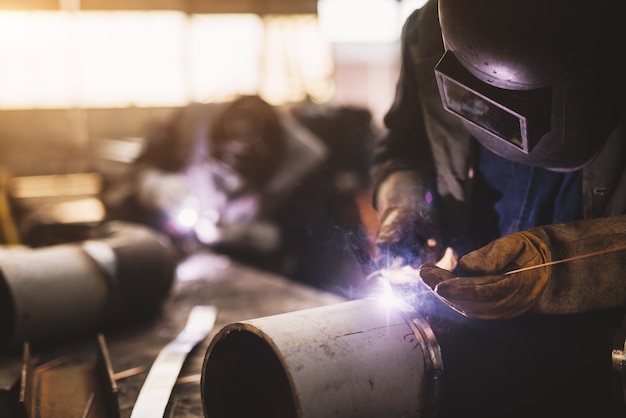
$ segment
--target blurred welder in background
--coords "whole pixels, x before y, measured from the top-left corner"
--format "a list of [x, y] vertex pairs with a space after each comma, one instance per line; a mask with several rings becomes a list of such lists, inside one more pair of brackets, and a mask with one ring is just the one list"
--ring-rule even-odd
[[[320, 286], [342, 280], [340, 275], [347, 264], [350, 271], [358, 267], [351, 246], [346, 243], [346, 236], [360, 236], [354, 191], [366, 186], [366, 151], [371, 130], [369, 112], [361, 109], [336, 109], [333, 115], [317, 116], [312, 105], [287, 108], [271, 105], [257, 95], [239, 97], [233, 101], [222, 103], [193, 103], [177, 111], [171, 119], [157, 126], [148, 138], [146, 150], [136, 163], [136, 192], [130, 199], [132, 217], [165, 231], [180, 243], [181, 250], [185, 253], [206, 247], [248, 264]], [[336, 181], [342, 166], [336, 160], [339, 154], [352, 163], [353, 181], [347, 185]], [[333, 136], [323, 135], [327, 123], [334, 125]], [[348, 155], [340, 148], [350, 142], [351, 147]], [[347, 118], [350, 129], [340, 126]]]

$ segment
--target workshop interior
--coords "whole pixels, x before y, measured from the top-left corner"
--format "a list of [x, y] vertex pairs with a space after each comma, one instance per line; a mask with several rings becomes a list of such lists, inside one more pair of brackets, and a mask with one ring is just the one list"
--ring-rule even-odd
[[[377, 242], [380, 221], [371, 173], [373, 149], [386, 131], [387, 111], [407, 97], [399, 94], [405, 21], [427, 0], [0, 0], [0, 418], [183, 418], [323, 418], [626, 417], [626, 325], [614, 311], [597, 314], [540, 315], [532, 313], [487, 321], [464, 315], [422, 281], [414, 263], [397, 269], [403, 280], [390, 284], [380, 270]], [[524, 137], [523, 152], [535, 145]]]

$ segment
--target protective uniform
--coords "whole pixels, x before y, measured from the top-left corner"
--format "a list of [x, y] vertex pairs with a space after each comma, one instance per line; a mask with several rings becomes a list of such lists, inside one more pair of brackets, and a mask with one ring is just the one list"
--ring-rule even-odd
[[[534, 2], [505, 2], [440, 0], [439, 16], [437, 1], [430, 1], [408, 19], [403, 32], [402, 69], [394, 103], [385, 118], [387, 133], [377, 142], [373, 155], [374, 204], [382, 217], [377, 242], [384, 255], [394, 252], [415, 266], [434, 262], [446, 245], [460, 253], [459, 270], [451, 273], [428, 264], [421, 267], [421, 276], [447, 304], [467, 316], [483, 318], [509, 318], [531, 310], [544, 313], [568, 313], [626, 306], [625, 251], [579, 259], [582, 255], [618, 248], [626, 243], [626, 131], [624, 125], [623, 80], [617, 77], [622, 65], [605, 61], [579, 65], [581, 72], [571, 75], [569, 87], [578, 83], [564, 100], [563, 86], [554, 81], [558, 72], [570, 67], [554, 65], [545, 80], [527, 70], [501, 76], [514, 63], [538, 64], [528, 53], [541, 49], [536, 43], [527, 48], [506, 47], [511, 39], [526, 41], [541, 23], [543, 6]], [[594, 29], [613, 25], [601, 15], [590, 13], [588, 30], [574, 40], [589, 38], [592, 45], [581, 45], [581, 54], [569, 56], [566, 64], [599, 56], [606, 60], [606, 50], [625, 43], [623, 30], [616, 30], [608, 47], [596, 42]], [[547, 97], [547, 105], [537, 111], [500, 96], [505, 92], [518, 99], [531, 89], [538, 104]], [[588, 7], [577, 2], [555, 2], [567, 18]], [[504, 275], [511, 270], [572, 257], [577, 261]], [[496, 30], [508, 28], [506, 14], [523, 21], [494, 42]], [[618, 1], [592, 7], [610, 16]], [[450, 28], [442, 40], [438, 17], [446, 18]], [[475, 22], [480, 29], [473, 33], [464, 22]], [[566, 102], [576, 95], [586, 103]], [[497, 53], [514, 53], [498, 61]], [[566, 52], [578, 51], [573, 43]], [[516, 30], [528, 34], [518, 39]], [[487, 10], [492, 14], [480, 17], [480, 12]], [[545, 49], [554, 47], [551, 37]], [[518, 118], [528, 125], [513, 123]], [[564, 116], [569, 109], [575, 117]], [[497, 126], [487, 124], [506, 120]], [[558, 42], [572, 41], [566, 36]], [[599, 81], [603, 73], [608, 80]]]

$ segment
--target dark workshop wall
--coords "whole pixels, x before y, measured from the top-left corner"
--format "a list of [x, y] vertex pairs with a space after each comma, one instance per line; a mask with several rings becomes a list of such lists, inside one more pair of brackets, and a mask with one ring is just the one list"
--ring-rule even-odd
[[174, 108], [117, 108], [115, 109], [50, 109], [4, 110], [0, 111], [0, 166], [7, 167], [13, 176], [60, 174], [88, 171], [92, 169], [93, 145], [103, 139], [120, 139], [144, 136], [149, 125], [167, 116]]

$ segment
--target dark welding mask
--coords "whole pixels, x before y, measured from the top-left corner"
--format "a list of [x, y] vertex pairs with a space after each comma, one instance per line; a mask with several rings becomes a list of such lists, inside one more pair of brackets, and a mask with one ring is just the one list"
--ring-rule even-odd
[[560, 171], [574, 170], [588, 163], [599, 151], [624, 111], [624, 68], [620, 54], [625, 45], [624, 24], [617, 22], [617, 16], [624, 16], [620, 0], [601, 0], [595, 3], [572, 0], [439, 0], [439, 16], [445, 52], [435, 69], [440, 94], [445, 108], [462, 119], [474, 137], [484, 146], [498, 155], [513, 161]]

